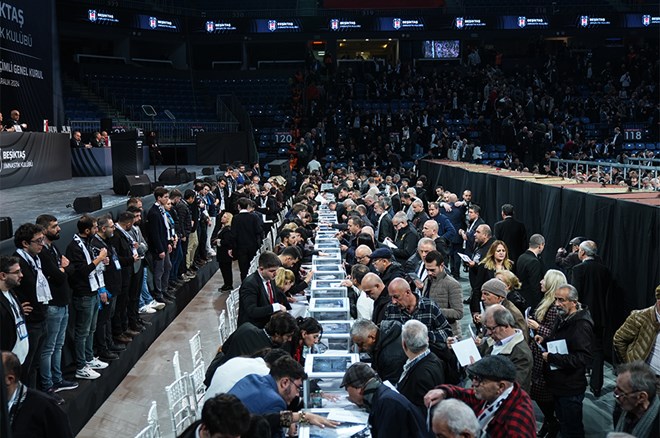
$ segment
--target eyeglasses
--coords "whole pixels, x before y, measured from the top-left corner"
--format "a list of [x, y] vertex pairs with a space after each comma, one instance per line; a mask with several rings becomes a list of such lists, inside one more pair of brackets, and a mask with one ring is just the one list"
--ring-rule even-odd
[[574, 301], [566, 298], [560, 297], [559, 297], [555, 297], [555, 301], [561, 303], [567, 302], [571, 302]]
[[613, 394], [615, 399], [617, 399], [617, 400], [624, 397], [628, 397], [629, 396], [638, 393], [643, 391], [633, 391], [628, 393], [624, 392], [617, 393], [620, 391], [618, 387], [616, 387], [614, 392]]
[[5, 272], [6, 275], [18, 275], [22, 274], [22, 270], [21, 269], [17, 269], [17, 270], [9, 272]]
[[480, 386], [482, 383], [487, 382], [492, 380], [479, 376], [475, 375], [472, 375], [468, 377], [471, 379], [473, 383], [473, 387]]
[[484, 325], [484, 326], [488, 331], [493, 332], [496, 328], [501, 327], [500, 325], [496, 325], [491, 327], [492, 326], [488, 326]]
[[31, 243], [35, 243], [40, 245], [44, 245], [45, 241], [45, 238], [43, 237], [39, 239], [34, 239], [29, 242]]
[[295, 386], [298, 392], [300, 391], [303, 385], [302, 384], [302, 383], [299, 385], [294, 382], [296, 381], [291, 380], [290, 382]]

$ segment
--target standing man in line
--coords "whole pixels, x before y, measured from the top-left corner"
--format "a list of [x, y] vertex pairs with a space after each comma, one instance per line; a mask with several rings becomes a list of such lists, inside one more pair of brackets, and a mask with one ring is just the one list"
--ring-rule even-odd
[[154, 196], [156, 201], [147, 214], [148, 229], [149, 241], [150, 245], [149, 249], [153, 256], [153, 270], [154, 296], [156, 300], [166, 298], [173, 301], [174, 297], [167, 292], [171, 262], [169, 255], [172, 251], [172, 246], [169, 242], [170, 233], [172, 232], [170, 222], [167, 217], [165, 208], [169, 202], [169, 192], [163, 187], [157, 187], [154, 191]]
[[51, 215], [46, 214], [38, 216], [35, 222], [44, 228], [44, 247], [40, 255], [43, 270], [49, 284], [52, 296], [47, 312], [46, 321], [46, 335], [40, 359], [40, 365], [41, 387], [57, 399], [61, 397], [55, 395], [59, 391], [75, 389], [79, 386], [77, 382], [68, 381], [63, 378], [61, 367], [61, 355], [69, 319], [69, 305], [71, 297], [71, 290], [68, 283], [69, 274], [72, 270], [69, 261], [53, 243], [60, 238], [60, 228], [57, 218]]
[[21, 303], [29, 303], [31, 311], [26, 313], [26, 325], [30, 348], [22, 368], [21, 380], [27, 387], [37, 388], [37, 373], [46, 332], [46, 319], [48, 308], [48, 304], [52, 297], [49, 284], [43, 272], [40, 255], [44, 245], [43, 227], [33, 224], [27, 223], [20, 226], [16, 231], [14, 237], [14, 242], [16, 249], [14, 256], [18, 257], [23, 280], [13, 289]]
[[251, 202], [248, 198], [240, 198], [236, 201], [240, 212], [233, 218], [231, 230], [232, 235], [235, 241], [240, 243], [237, 247], [234, 254], [229, 254], [238, 260], [241, 278], [243, 281], [248, 275], [249, 267], [252, 259], [258, 251], [262, 241], [262, 235], [263, 231], [260, 219], [249, 211], [248, 207]]

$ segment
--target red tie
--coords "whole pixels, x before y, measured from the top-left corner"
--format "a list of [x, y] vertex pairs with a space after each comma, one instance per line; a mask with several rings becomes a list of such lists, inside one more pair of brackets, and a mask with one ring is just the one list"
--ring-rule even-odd
[[271, 304], [275, 303], [274, 302], [273, 294], [272, 289], [270, 282], [271, 281], [267, 281], [266, 284], [268, 292], [270, 303]]

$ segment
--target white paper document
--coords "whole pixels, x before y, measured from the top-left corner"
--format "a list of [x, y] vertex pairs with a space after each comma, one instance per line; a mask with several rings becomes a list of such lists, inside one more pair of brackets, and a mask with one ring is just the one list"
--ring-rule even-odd
[[[563, 339], [559, 339], [561, 340], [551, 341], [546, 343], [548, 352], [558, 354], [568, 354], [568, 351], [566, 341]], [[549, 365], [551, 370], [556, 370], [559, 368], [553, 365]]]
[[461, 260], [467, 263], [471, 262], [473, 260], [470, 257], [465, 254], [459, 252], [457, 253]]
[[451, 347], [455, 354], [461, 366], [468, 366], [482, 358], [473, 339], [471, 337], [456, 343], [452, 343]]
[[395, 244], [391, 241], [387, 239], [386, 239], [382, 242], [385, 244], [390, 248], [397, 248], [396, 244]]
[[327, 416], [328, 420], [336, 421], [342, 423], [363, 424], [367, 424], [369, 415], [367, 412], [354, 410], [333, 410]]

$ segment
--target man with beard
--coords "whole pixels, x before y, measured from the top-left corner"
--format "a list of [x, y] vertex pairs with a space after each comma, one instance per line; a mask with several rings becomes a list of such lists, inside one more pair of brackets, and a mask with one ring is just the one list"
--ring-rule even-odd
[[14, 291], [20, 284], [23, 276], [18, 257], [0, 255], [0, 350], [11, 351], [18, 356], [19, 361], [23, 363], [27, 356], [29, 349], [29, 343], [27, 331], [25, 325], [26, 312], [28, 313], [32, 310], [29, 303], [21, 303]]
[[69, 305], [71, 294], [71, 290], [68, 283], [68, 277], [71, 270], [69, 261], [53, 243], [60, 238], [60, 228], [57, 218], [51, 215], [46, 214], [38, 216], [35, 222], [44, 229], [44, 247], [40, 255], [43, 271], [49, 284], [52, 296], [48, 306], [46, 318], [46, 334], [40, 360], [41, 387], [59, 401], [64, 401], [55, 393], [60, 391], [78, 388], [78, 383], [64, 380], [61, 368], [61, 357], [69, 316]]
[[27, 386], [35, 389], [37, 385], [37, 371], [46, 332], [45, 322], [48, 308], [48, 303], [52, 298], [50, 287], [42, 269], [42, 264], [39, 255], [43, 249], [44, 241], [43, 228], [38, 225], [27, 223], [20, 226], [16, 231], [14, 237], [14, 243], [17, 251], [12, 255], [18, 257], [23, 277], [19, 285], [16, 285], [14, 290], [21, 303], [29, 303], [31, 311], [26, 313], [25, 319], [27, 332], [29, 339], [29, 350], [22, 369], [21, 381]]

